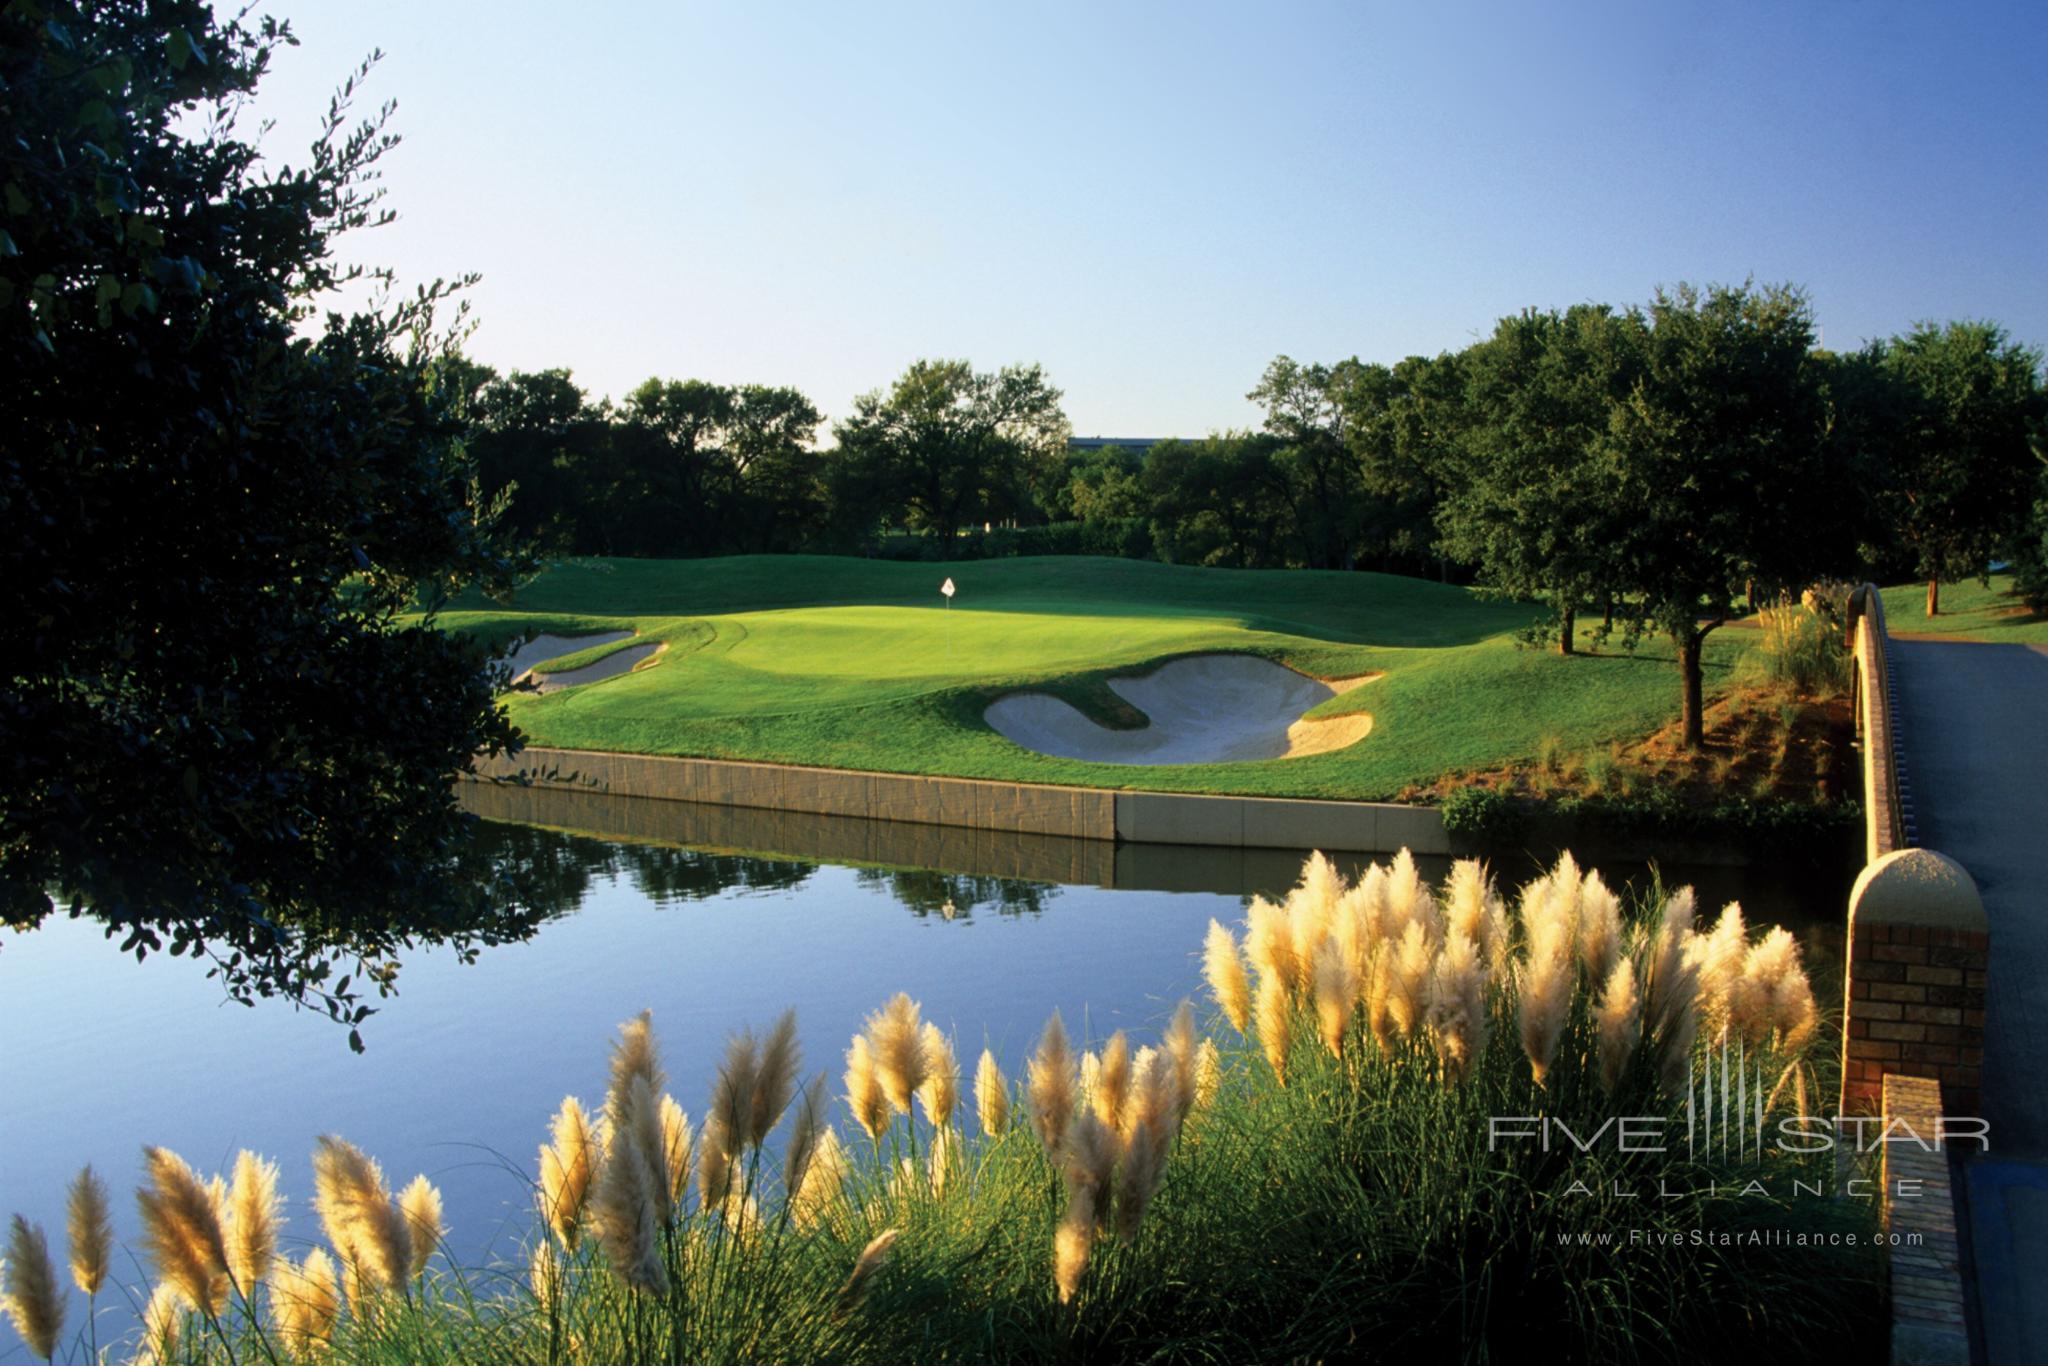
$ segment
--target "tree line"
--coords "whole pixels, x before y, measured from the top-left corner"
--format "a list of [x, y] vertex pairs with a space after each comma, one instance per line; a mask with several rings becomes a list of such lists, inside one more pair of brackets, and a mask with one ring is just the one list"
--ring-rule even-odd
[[1700, 647], [1708, 632], [1765, 596], [1848, 573], [1926, 581], [1928, 614], [1938, 612], [1940, 586], [2012, 562], [2027, 593], [2048, 599], [2048, 401], [2040, 354], [1988, 321], [1930, 322], [1840, 355], [1819, 348], [1809, 302], [1797, 287], [1744, 285], [1660, 290], [1646, 306], [1523, 310], [1465, 349], [1384, 364], [1274, 359], [1247, 396], [1264, 411], [1260, 428], [1134, 447], [1071, 445], [1060, 394], [1037, 365], [979, 373], [963, 361], [918, 361], [888, 388], [862, 395], [821, 444], [819, 410], [794, 389], [649, 380], [619, 404], [591, 401], [563, 371], [469, 374], [478, 426], [473, 448], [488, 490], [508, 496], [512, 524], [551, 552], [687, 556], [801, 550], [952, 556], [992, 553], [1112, 553], [1209, 566], [1383, 570], [1432, 575], [1549, 605], [1557, 648], [1570, 654], [1579, 613], [1597, 610], [1603, 629], [1669, 635], [1680, 658], [1688, 739], [1701, 725]]

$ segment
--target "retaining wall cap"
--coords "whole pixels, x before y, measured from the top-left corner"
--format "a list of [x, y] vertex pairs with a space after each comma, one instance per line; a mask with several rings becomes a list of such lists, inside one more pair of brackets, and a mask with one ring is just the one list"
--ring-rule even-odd
[[1988, 933], [1988, 921], [1977, 886], [1969, 873], [1954, 859], [1928, 848], [1909, 848], [1888, 853], [1867, 864], [1859, 876], [1850, 895], [1850, 916], [1853, 923], [1902, 924]]

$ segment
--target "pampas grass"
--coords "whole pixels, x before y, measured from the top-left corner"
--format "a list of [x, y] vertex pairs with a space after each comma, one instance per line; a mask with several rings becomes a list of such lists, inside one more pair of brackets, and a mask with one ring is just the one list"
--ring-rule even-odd
[[890, 1228], [878, 1234], [866, 1244], [836, 1298], [836, 1310], [842, 1317], [859, 1308], [867, 1296], [870, 1283], [888, 1262], [893, 1248], [900, 1235], [900, 1229]]
[[89, 1297], [96, 1296], [104, 1283], [109, 1269], [113, 1243], [113, 1235], [107, 1187], [91, 1166], [87, 1164], [78, 1174], [69, 1188], [67, 1199], [67, 1228], [71, 1276], [78, 1289]]
[[1361, 991], [1360, 976], [1351, 956], [1337, 937], [1325, 940], [1315, 953], [1313, 976], [1313, 998], [1322, 1041], [1333, 1056], [1341, 1056], [1353, 1012]]
[[745, 1137], [747, 1143], [756, 1147], [762, 1145], [778, 1123], [793, 1099], [801, 1066], [801, 1053], [797, 1038], [795, 1010], [790, 1009], [780, 1017], [761, 1048], [759, 1065], [749, 1099]]
[[978, 1122], [984, 1137], [999, 1138], [1008, 1127], [1010, 1102], [1009, 1088], [992, 1051], [984, 1047], [977, 1065], [974, 1086]]
[[694, 1136], [686, 1113], [672, 1096], [665, 1094], [661, 1097], [659, 1108], [662, 1156], [670, 1207], [680, 1207], [689, 1187], [693, 1164], [693, 1148]]
[[1277, 1082], [1284, 1087], [1286, 1083], [1289, 1057], [1293, 1038], [1293, 1003], [1283, 981], [1274, 977], [1262, 980], [1256, 992], [1255, 1005], [1258, 1039]]
[[[294, 1264], [288, 1259], [277, 1259], [272, 1272], [270, 1301], [280, 1344], [294, 1359], [308, 1360], [325, 1351], [332, 1341], [339, 1315], [340, 1297], [335, 1265], [325, 1252], [317, 1248], [310, 1251], [302, 1263]], [[553, 1259], [553, 1246], [544, 1239], [536, 1247]]]
[[1251, 992], [1244, 963], [1234, 938], [1220, 923], [1213, 919], [1209, 923], [1204, 949], [1204, 976], [1219, 1007], [1239, 1034], [1248, 1033], [1251, 1005]]
[[0, 1303], [33, 1355], [53, 1359], [66, 1314], [68, 1295], [60, 1284], [43, 1229], [17, 1214], [12, 1219], [6, 1254], [0, 1261]]
[[278, 1192], [279, 1170], [276, 1164], [244, 1149], [236, 1159], [228, 1201], [229, 1216], [225, 1228], [228, 1266], [237, 1287], [246, 1298], [267, 1279], [275, 1258], [282, 1217], [282, 1201]]
[[1087, 1087], [1090, 1105], [1098, 1119], [1111, 1130], [1120, 1132], [1132, 1082], [1132, 1057], [1127, 1036], [1123, 1031], [1116, 1031], [1103, 1047], [1092, 1087]]
[[579, 1244], [587, 1208], [600, 1161], [601, 1148], [595, 1124], [579, 1100], [566, 1096], [551, 1123], [551, 1143], [539, 1149], [540, 1207], [546, 1223], [565, 1248], [573, 1252]]
[[1290, 996], [1301, 988], [1303, 965], [1296, 959], [1292, 927], [1286, 909], [1261, 897], [1254, 897], [1248, 909], [1245, 953], [1262, 987], [1271, 983]]
[[918, 1097], [930, 1124], [943, 1128], [952, 1125], [958, 1104], [960, 1071], [955, 1052], [944, 1034], [932, 1023], [926, 1022], [921, 1030], [927, 1069], [925, 1078], [918, 1090]]
[[161, 1282], [171, 1287], [187, 1305], [209, 1315], [217, 1315], [225, 1309], [228, 1290], [227, 1253], [217, 1205], [211, 1192], [181, 1157], [164, 1149], [153, 1147], [144, 1149], [148, 1184], [136, 1192], [142, 1218], [144, 1249]]
[[[614, 1272], [632, 1289], [656, 1296], [666, 1293], [669, 1277], [660, 1252], [661, 1206], [667, 1180], [666, 1166], [659, 1165], [659, 1110], [644, 1075], [632, 1075], [619, 1111], [609, 1150], [601, 1169], [591, 1203], [593, 1227], [599, 1244]], [[652, 1130], [651, 1143], [641, 1137]], [[711, 1125], [707, 1124], [707, 1150]]]
[[846, 1055], [847, 1066], [844, 1076], [848, 1108], [872, 1140], [878, 1141], [890, 1121], [889, 1098], [881, 1082], [869, 1041], [865, 1035], [854, 1037]]
[[152, 1292], [143, 1312], [143, 1334], [142, 1353], [138, 1360], [144, 1363], [170, 1363], [176, 1353], [187, 1301], [178, 1289], [169, 1283], [159, 1283]]
[[1044, 1149], [1049, 1156], [1060, 1152], [1077, 1100], [1076, 1067], [1060, 1015], [1056, 1010], [1048, 1022], [1037, 1049], [1027, 1065], [1027, 1092], [1034, 1128]]
[[1464, 1079], [1486, 1047], [1488, 1030], [1485, 996], [1486, 974], [1480, 960], [1478, 946], [1460, 928], [1448, 928], [1445, 940], [1432, 968], [1428, 1012], [1429, 1029], [1443, 1067], [1446, 1080], [1455, 1083]]
[[919, 1007], [906, 993], [899, 993], [868, 1021], [867, 1031], [877, 1076], [893, 1110], [906, 1115], [911, 1112], [912, 1098], [924, 1082], [928, 1065]]
[[1625, 956], [1618, 959], [1606, 978], [1596, 1011], [1599, 1082], [1603, 1091], [1611, 1093], [1616, 1090], [1634, 1057], [1641, 1033], [1642, 1000], [1637, 990], [1635, 966], [1631, 958]]
[[825, 1222], [844, 1198], [844, 1186], [849, 1170], [848, 1160], [835, 1130], [828, 1127], [822, 1131], [791, 1200], [791, 1218], [799, 1229], [812, 1229]]
[[371, 1294], [400, 1291], [407, 1282], [412, 1259], [411, 1239], [406, 1221], [392, 1197], [378, 1163], [351, 1144], [335, 1136], [321, 1136], [314, 1152], [315, 1210], [350, 1279], [352, 1301], [360, 1299], [356, 1286]]
[[408, 1230], [412, 1254], [407, 1278], [416, 1281], [422, 1277], [431, 1254], [444, 1243], [447, 1234], [442, 1193], [423, 1175], [419, 1175], [400, 1193], [399, 1206]]

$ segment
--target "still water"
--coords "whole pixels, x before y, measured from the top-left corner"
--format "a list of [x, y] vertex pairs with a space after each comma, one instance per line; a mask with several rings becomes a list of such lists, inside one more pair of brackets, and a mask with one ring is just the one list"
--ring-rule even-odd
[[[467, 966], [446, 952], [422, 951], [404, 961], [399, 993], [365, 1024], [366, 1055], [351, 1054], [343, 1027], [275, 1001], [237, 1007], [187, 959], [125, 959], [91, 922], [59, 920], [0, 944], [0, 1217], [19, 1210], [61, 1240], [64, 1184], [88, 1161], [110, 1182], [122, 1243], [136, 1246], [132, 1189], [145, 1142], [173, 1148], [205, 1172], [225, 1170], [242, 1147], [280, 1160], [291, 1214], [285, 1240], [295, 1256], [315, 1239], [308, 1156], [316, 1134], [337, 1133], [377, 1156], [396, 1185], [423, 1171], [444, 1190], [454, 1256], [472, 1267], [515, 1255], [529, 1228], [530, 1179], [548, 1118], [566, 1093], [601, 1100], [607, 1041], [618, 1022], [651, 1007], [674, 1094], [696, 1120], [727, 1036], [797, 1007], [807, 1071], [828, 1071], [836, 1092], [844, 1048], [866, 1014], [903, 989], [953, 1038], [967, 1073], [985, 1045], [1014, 1076], [1052, 1008], [1089, 1040], [1126, 1028], [1141, 1042], [1155, 1037], [1183, 996], [1199, 996], [1199, 943], [1211, 916], [1234, 924], [1250, 892], [1282, 893], [1300, 868], [1300, 851], [1192, 850], [1103, 845], [560, 794], [480, 795], [471, 802], [482, 814], [530, 823], [485, 825], [485, 837], [550, 870], [564, 910], [527, 942], [489, 949]], [[1665, 867], [1666, 882], [1693, 881], [1707, 906], [1740, 897], [1755, 923], [1777, 920], [1798, 929], [1823, 1004], [1839, 991], [1841, 872]], [[1534, 856], [1495, 859], [1505, 885], [1536, 871]], [[1610, 882], [1644, 884], [1646, 868], [1608, 863]], [[144, 1273], [124, 1254], [117, 1279], [139, 1288]], [[1427, 876], [1441, 878], [1445, 861], [1422, 860]], [[0, 1334], [0, 1361], [20, 1347]]]

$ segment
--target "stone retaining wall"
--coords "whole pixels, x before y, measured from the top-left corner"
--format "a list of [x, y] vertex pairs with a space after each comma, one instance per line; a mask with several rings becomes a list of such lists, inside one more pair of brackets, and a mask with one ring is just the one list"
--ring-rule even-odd
[[1449, 854], [1452, 844], [1437, 809], [1393, 804], [1136, 792], [716, 760], [530, 748], [514, 758], [480, 759], [477, 775], [487, 779], [520, 778], [545, 786], [703, 804], [1100, 841], [1215, 847], [1276, 848], [1375, 853], [1407, 848], [1418, 855]]

